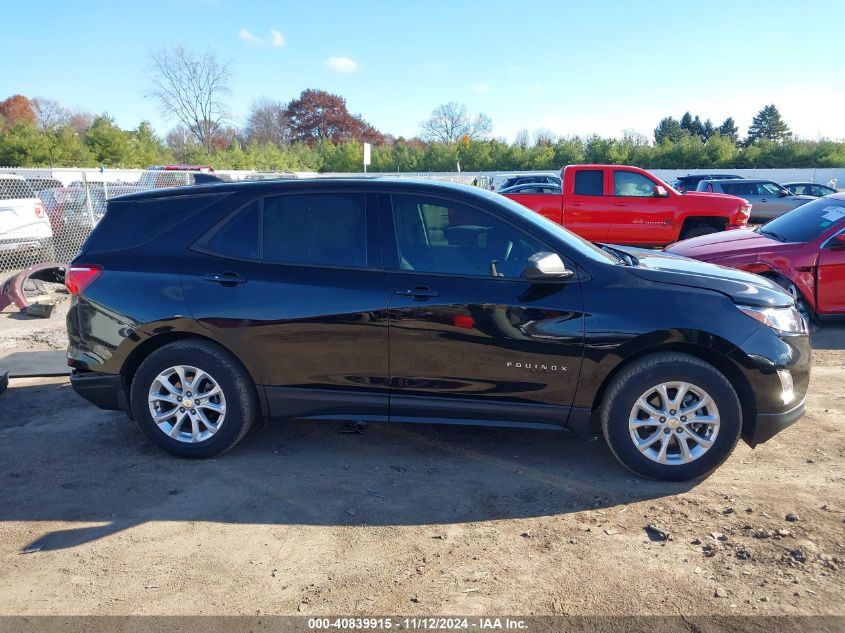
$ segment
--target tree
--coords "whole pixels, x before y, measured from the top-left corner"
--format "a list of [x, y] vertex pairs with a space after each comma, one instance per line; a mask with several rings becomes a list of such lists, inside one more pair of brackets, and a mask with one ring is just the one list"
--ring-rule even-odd
[[95, 117], [93, 124], [87, 132], [85, 142], [97, 162], [109, 166], [122, 166], [132, 162], [132, 151], [129, 134], [116, 126], [113, 119], [106, 114]]
[[212, 141], [227, 117], [227, 110], [222, 98], [227, 94], [230, 75], [229, 64], [219, 62], [210, 51], [198, 56], [180, 46], [170, 49], [163, 49], [150, 53], [153, 66], [153, 78], [154, 89], [148, 93], [158, 101], [163, 113], [177, 118], [207, 151], [211, 153], [213, 146]]
[[686, 131], [684, 130], [679, 122], [670, 116], [661, 119], [654, 131], [654, 136], [655, 144], [659, 145], [666, 141], [674, 143], [679, 141], [686, 135]]
[[143, 167], [147, 167], [158, 164], [169, 162], [170, 154], [159, 137], [155, 135], [151, 125], [148, 121], [142, 121], [132, 135], [133, 161], [136, 165]]
[[17, 94], [9, 97], [0, 103], [0, 124], [7, 129], [12, 128], [19, 124], [30, 125], [35, 124], [36, 119], [29, 99], [22, 95]]
[[775, 142], [780, 142], [792, 136], [787, 125], [782, 119], [778, 110], [774, 104], [763, 107], [755, 116], [749, 128], [746, 143], [750, 145], [762, 139], [769, 140]]
[[35, 122], [38, 129], [43, 131], [54, 130], [60, 127], [68, 124], [71, 116], [70, 112], [57, 101], [53, 99], [43, 98], [33, 98], [31, 102], [32, 109], [35, 116]]
[[303, 91], [298, 98], [291, 101], [285, 109], [285, 114], [290, 124], [290, 136], [292, 142], [301, 142], [312, 145], [326, 139], [334, 143], [340, 143], [352, 140], [380, 144], [384, 138], [382, 134], [359, 115], [353, 115], [348, 111], [345, 99], [341, 97], [322, 90], [309, 89]]
[[716, 128], [716, 131], [721, 137], [732, 140], [735, 144], [738, 140], [738, 128], [733, 118], [728, 116], [721, 125]]
[[252, 103], [244, 131], [244, 138], [248, 141], [254, 141], [261, 145], [270, 143], [280, 148], [290, 143], [290, 123], [285, 104], [268, 98], [261, 98]]
[[547, 128], [538, 128], [534, 133], [534, 140], [535, 146], [542, 147], [549, 147], [553, 146], [556, 140], [556, 136], [552, 131]]
[[522, 148], [526, 148], [530, 145], [529, 138], [529, 132], [527, 128], [523, 128], [515, 135], [514, 145]]
[[428, 140], [446, 143], [457, 142], [460, 138], [465, 136], [473, 140], [484, 138], [492, 132], [492, 120], [484, 113], [470, 114], [465, 105], [453, 102], [437, 106], [429, 118], [421, 124], [422, 137]]

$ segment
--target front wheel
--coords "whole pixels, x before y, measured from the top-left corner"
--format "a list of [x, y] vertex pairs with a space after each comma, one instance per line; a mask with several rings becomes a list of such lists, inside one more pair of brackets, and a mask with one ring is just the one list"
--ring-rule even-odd
[[686, 230], [680, 237], [681, 240], [692, 238], [719, 232], [720, 228], [707, 224], [698, 224]]
[[133, 415], [144, 434], [156, 445], [174, 455], [193, 458], [209, 458], [224, 452], [234, 446], [248, 431], [256, 415], [257, 403], [255, 388], [248, 374], [240, 363], [221, 347], [207, 341], [197, 340], [184, 340], [165, 345], [148, 356], [138, 369], [132, 381], [130, 398]]
[[601, 412], [602, 429], [610, 449], [621, 463], [636, 474], [652, 478], [675, 481], [704, 477], [727, 459], [739, 439], [742, 425], [742, 413], [737, 394], [726, 377], [708, 363], [688, 354], [668, 352], [654, 354], [635, 361], [615, 378], [608, 388]]

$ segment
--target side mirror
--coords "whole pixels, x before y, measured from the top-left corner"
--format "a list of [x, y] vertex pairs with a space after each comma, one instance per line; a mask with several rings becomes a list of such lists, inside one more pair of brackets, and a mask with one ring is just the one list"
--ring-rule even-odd
[[778, 191], [778, 196], [781, 197], [787, 197], [793, 195], [789, 190], [788, 190], [783, 189]]
[[659, 185], [655, 185], [653, 189], [653, 193], [655, 197], [667, 197], [669, 196], [668, 192], [665, 187]]
[[524, 274], [527, 279], [532, 280], [565, 279], [574, 276], [574, 271], [568, 270], [558, 254], [549, 252], [538, 252], [528, 258], [528, 264], [524, 270]]

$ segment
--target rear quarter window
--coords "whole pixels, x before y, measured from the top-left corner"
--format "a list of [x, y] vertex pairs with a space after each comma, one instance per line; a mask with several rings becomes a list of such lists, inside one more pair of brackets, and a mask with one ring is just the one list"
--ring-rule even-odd
[[21, 199], [29, 199], [37, 197], [30, 184], [23, 180], [8, 178], [0, 178], [0, 200]]
[[83, 252], [108, 252], [131, 249], [142, 245], [162, 236], [222, 199], [228, 194], [199, 194], [135, 200], [130, 199], [126, 200], [117, 199], [108, 202], [107, 212], [91, 234], [83, 247]]

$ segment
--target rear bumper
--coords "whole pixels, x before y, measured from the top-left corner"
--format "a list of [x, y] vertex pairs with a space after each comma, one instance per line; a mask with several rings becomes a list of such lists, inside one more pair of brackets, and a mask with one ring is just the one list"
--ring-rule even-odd
[[99, 408], [109, 410], [119, 410], [129, 414], [129, 409], [126, 389], [122, 375], [107, 374], [95, 372], [81, 372], [73, 371], [70, 377], [71, 384], [76, 393]]
[[777, 434], [793, 424], [804, 415], [806, 408], [803, 398], [800, 403], [791, 410], [779, 413], [757, 414], [756, 421], [752, 433], [743, 438], [752, 448], [762, 443], [767, 441]]

